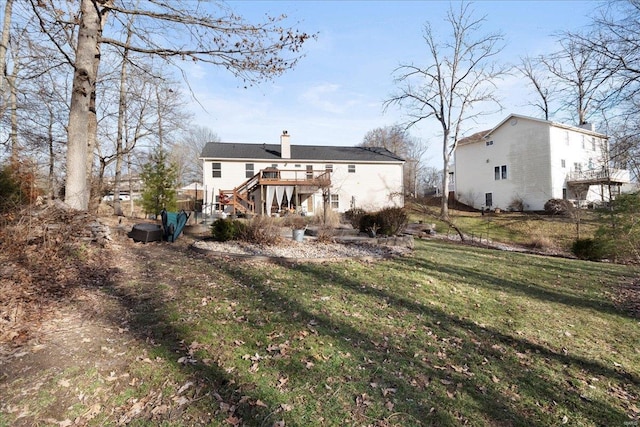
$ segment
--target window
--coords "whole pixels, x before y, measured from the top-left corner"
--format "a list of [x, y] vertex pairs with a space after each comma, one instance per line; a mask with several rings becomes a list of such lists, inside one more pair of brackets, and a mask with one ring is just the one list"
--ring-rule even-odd
[[567, 198], [567, 190], [568, 189], [564, 188], [562, 190], [562, 196], [563, 200], [566, 200]]
[[313, 179], [313, 165], [306, 165], [306, 178], [309, 179]]
[[271, 167], [276, 168], [278, 168], [278, 164], [272, 164]]
[[221, 178], [221, 163], [212, 163], [212, 177], [215, 178]]
[[494, 169], [494, 179], [496, 180], [500, 180], [500, 168], [499, 166], [495, 166]]
[[485, 206], [487, 207], [491, 207], [492, 205], [492, 193], [486, 193], [485, 196]]
[[582, 144], [582, 149], [585, 149], [585, 137], [586, 136], [582, 135], [582, 140], [581, 138]]
[[507, 168], [506, 164], [501, 166], [495, 166], [494, 169], [494, 179], [497, 180], [506, 180], [507, 178]]
[[348, 167], [348, 173], [355, 173], [356, 171], [356, 165], [354, 164], [349, 164]]
[[561, 166], [562, 168], [566, 168], [566, 161], [565, 159], [561, 159]]
[[245, 166], [245, 177], [247, 178], [251, 178], [255, 175], [254, 168], [254, 164], [252, 163], [247, 163]]
[[592, 151], [596, 151], [596, 142], [595, 138], [592, 138], [591, 144], [592, 146]]
[[333, 172], [333, 166], [332, 164], [328, 164], [326, 165], [325, 166], [325, 171], [329, 172]]
[[330, 207], [333, 209], [339, 209], [339, 195], [337, 194], [331, 194], [330, 197]]
[[301, 164], [295, 164], [294, 168], [295, 167], [296, 168], [300, 168], [301, 166]]
[[582, 170], [582, 166], [581, 163], [576, 162], [575, 164], [574, 162], [574, 171], [579, 172], [583, 171]]
[[507, 167], [506, 165], [502, 165], [501, 168], [501, 179], [506, 180], [507, 178]]
[[492, 140], [488, 140], [490, 141], [486, 141], [486, 146], [490, 146], [494, 144], [494, 141]]
[[569, 132], [567, 131], [565, 131], [565, 143], [568, 147], [570, 144], [570, 139]]

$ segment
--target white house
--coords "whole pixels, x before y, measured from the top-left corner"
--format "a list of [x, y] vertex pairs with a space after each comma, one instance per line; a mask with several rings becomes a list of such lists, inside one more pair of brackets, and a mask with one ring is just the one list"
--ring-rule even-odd
[[391, 206], [404, 206], [403, 173], [404, 161], [386, 149], [358, 147], [291, 145], [288, 133], [284, 130], [279, 144], [256, 144], [209, 142], [202, 151], [205, 206], [230, 213], [271, 214], [288, 210], [312, 215], [322, 211], [325, 201], [333, 211], [343, 212], [353, 208], [360, 208], [371, 211]]
[[618, 193], [621, 185], [629, 182], [629, 173], [625, 170], [612, 169], [609, 164], [607, 136], [594, 131], [590, 125], [577, 127], [515, 114], [511, 114], [490, 130], [477, 133], [459, 141], [455, 154], [455, 195], [458, 200], [479, 209], [508, 209], [520, 206], [526, 210], [542, 210], [549, 199], [567, 199], [580, 204], [595, 204], [608, 201]]

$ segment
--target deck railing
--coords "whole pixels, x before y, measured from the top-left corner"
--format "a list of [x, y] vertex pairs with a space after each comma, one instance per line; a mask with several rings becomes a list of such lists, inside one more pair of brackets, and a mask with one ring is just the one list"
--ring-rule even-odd
[[629, 171], [627, 170], [608, 168], [603, 168], [601, 169], [594, 169], [583, 171], [572, 171], [567, 176], [567, 182], [580, 183], [585, 183], [589, 182], [598, 183], [628, 183], [630, 179]]
[[312, 186], [320, 188], [330, 186], [331, 182], [330, 176], [331, 172], [327, 170], [317, 171], [319, 170], [285, 170], [272, 168], [268, 168], [260, 171], [239, 186], [231, 190], [219, 190], [220, 203], [224, 205], [232, 205], [234, 215], [237, 211], [246, 212], [255, 212], [255, 206], [254, 202], [250, 200], [250, 194], [256, 187], [264, 185], [301, 185]]

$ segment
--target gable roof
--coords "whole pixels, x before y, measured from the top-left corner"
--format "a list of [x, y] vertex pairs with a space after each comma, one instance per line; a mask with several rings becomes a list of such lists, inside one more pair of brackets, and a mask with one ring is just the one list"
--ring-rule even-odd
[[480, 131], [463, 138], [458, 141], [458, 146], [472, 144], [484, 141], [492, 134], [506, 123], [511, 121], [513, 119], [520, 119], [527, 120], [548, 125], [579, 132], [589, 135], [595, 136], [606, 139], [606, 135], [592, 130], [576, 126], [568, 125], [560, 123], [537, 118], [511, 113], [491, 129]]
[[285, 161], [289, 162], [298, 161], [343, 161], [366, 162], [391, 162], [396, 163], [405, 161], [387, 149], [376, 147], [356, 147], [322, 146], [291, 145], [291, 158], [285, 160], [281, 156], [281, 144], [254, 144], [238, 143], [208, 142], [202, 151], [201, 158], [227, 159], [245, 159], [275, 161]]
[[569, 125], [557, 122], [522, 115], [511, 113], [504, 119], [499, 123], [492, 129], [486, 133], [487, 136], [491, 134], [506, 123], [512, 119], [522, 119], [545, 124], [552, 126], [575, 131], [594, 136], [607, 139], [607, 135], [582, 127]]
[[483, 141], [485, 137], [488, 133], [489, 135], [490, 130], [484, 130], [475, 133], [469, 136], [463, 138], [458, 141], [458, 146], [463, 145], [470, 144], [478, 142]]

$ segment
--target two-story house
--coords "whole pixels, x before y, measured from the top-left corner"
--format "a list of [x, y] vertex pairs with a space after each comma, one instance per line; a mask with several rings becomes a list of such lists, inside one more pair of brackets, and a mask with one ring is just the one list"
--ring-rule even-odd
[[517, 206], [529, 210], [542, 210], [549, 199], [566, 199], [581, 205], [606, 202], [619, 193], [621, 185], [629, 182], [629, 172], [610, 168], [607, 136], [594, 131], [590, 125], [577, 127], [515, 114], [511, 114], [490, 130], [476, 133], [459, 141], [455, 154], [455, 197], [462, 202], [479, 209], [509, 209]]
[[343, 212], [353, 208], [360, 208], [371, 211], [387, 207], [404, 205], [403, 173], [404, 161], [386, 149], [358, 147], [290, 145], [290, 134], [283, 130], [279, 144], [259, 144], [212, 142], [207, 143], [202, 152], [205, 206], [212, 210], [230, 213], [251, 213], [263, 215], [293, 211], [311, 215], [321, 212], [326, 206], [337, 212]]

